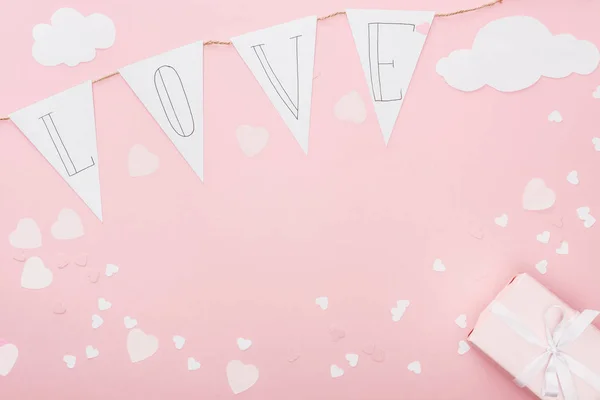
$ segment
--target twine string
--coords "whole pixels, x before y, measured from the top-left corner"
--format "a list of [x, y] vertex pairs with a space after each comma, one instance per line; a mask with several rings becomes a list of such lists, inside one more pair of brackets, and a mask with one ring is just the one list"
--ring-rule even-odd
[[[447, 17], [454, 16], [471, 12], [494, 6], [494, 5], [498, 4], [502, 4], [503, 0], [495, 0], [490, 2], [473, 8], [463, 9], [451, 12], [445, 13], [436, 13], [434, 17]], [[206, 46], [221, 45], [228, 46], [232, 45], [232, 41], [208, 40], [202, 45]], [[345, 15], [347, 13], [344, 11], [339, 11], [323, 16], [317, 18], [318, 21], [322, 21], [330, 19], [341, 15]], [[91, 82], [93, 83], [97, 83], [106, 79], [110, 78], [119, 74], [120, 72], [116, 71], [96, 79]], [[9, 117], [0, 117], [0, 121], [5, 120], [9, 120]]]

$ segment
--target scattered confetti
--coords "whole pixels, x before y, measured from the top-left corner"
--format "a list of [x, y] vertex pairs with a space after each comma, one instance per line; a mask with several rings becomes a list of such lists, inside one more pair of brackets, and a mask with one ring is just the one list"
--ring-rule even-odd
[[410, 363], [409, 363], [407, 367], [409, 371], [410, 371], [416, 374], [420, 374], [422, 372], [421, 363], [418, 361], [414, 361]]
[[503, 214], [500, 216], [495, 218], [494, 220], [495, 224], [503, 228], [504, 228], [507, 226], [508, 222], [508, 216], [507, 214]]
[[139, 328], [130, 329], [129, 331], [127, 339], [127, 350], [132, 363], [136, 363], [144, 360], [155, 354], [159, 346], [159, 342], [156, 337], [145, 333]]
[[42, 246], [42, 238], [40, 229], [35, 221], [30, 218], [24, 218], [19, 220], [15, 230], [9, 234], [9, 241], [12, 246], [19, 249], [34, 249]]
[[180, 350], [184, 347], [186, 340], [184, 337], [178, 335], [174, 335], [172, 339], [176, 349]]
[[84, 253], [79, 255], [75, 258], [75, 264], [81, 267], [85, 267], [87, 264], [87, 254]]
[[93, 315], [92, 316], [92, 328], [95, 329], [99, 328], [103, 323], [104, 322], [103, 318], [96, 314], [95, 314]]
[[443, 260], [437, 259], [436, 258], [433, 264], [433, 270], [437, 272], [442, 272], [446, 271], [446, 268], [442, 261]]
[[100, 275], [98, 271], [90, 271], [88, 274], [88, 278], [91, 284], [92, 283], [97, 283], [99, 280]]
[[463, 355], [466, 353], [470, 350], [470, 346], [469, 345], [466, 341], [462, 340], [458, 342], [458, 349], [457, 351], [459, 355]]
[[229, 385], [234, 394], [239, 394], [251, 388], [259, 379], [259, 371], [257, 367], [251, 364], [245, 364], [238, 360], [232, 360], [227, 365], [226, 371]]
[[59, 315], [65, 314], [66, 313], [66, 309], [64, 305], [61, 303], [56, 303], [53, 308], [53, 313]]
[[560, 255], [567, 255], [569, 252], [569, 247], [567, 242], [566, 241], [562, 241], [560, 247], [556, 249], [556, 253]]
[[580, 220], [584, 221], [584, 226], [585, 228], [589, 228], [593, 226], [595, 224], [596, 220], [590, 213], [590, 208], [586, 206], [584, 207], [580, 207], [576, 210], [578, 216]]
[[579, 180], [578, 173], [576, 170], [572, 170], [567, 176], [567, 181], [572, 184], [575, 185], [579, 184]]
[[546, 274], [548, 265], [548, 261], [546, 260], [542, 260], [537, 263], [536, 262], [535, 268], [542, 274]]
[[49, 287], [53, 280], [53, 274], [51, 270], [46, 268], [42, 260], [38, 257], [30, 257], [24, 264], [21, 276], [21, 287], [27, 289], [32, 289], [36, 290]]
[[548, 121], [551, 122], [559, 123], [562, 122], [563, 119], [560, 113], [556, 110], [553, 110], [548, 116]]
[[112, 307], [112, 303], [111, 303], [104, 298], [99, 298], [98, 301], [98, 307], [100, 311], [104, 311], [109, 309]]
[[380, 363], [384, 361], [385, 359], [385, 352], [384, 350], [377, 347], [375, 347], [372, 356], [371, 354], [371, 359], [376, 362]]
[[359, 359], [359, 355], [357, 354], [349, 353], [345, 355], [345, 359], [347, 360], [350, 367], [356, 367], [358, 363]]
[[410, 300], [398, 300], [396, 305], [397, 306], [391, 309], [392, 319], [395, 323], [396, 322], [400, 321], [406, 310], [410, 304]]
[[107, 277], [111, 277], [119, 271], [119, 267], [113, 264], [107, 264], [106, 267], [105, 274]]
[[247, 350], [248, 349], [252, 346], [252, 341], [248, 339], [242, 338], [238, 338], [237, 341], [238, 348], [243, 351]]
[[529, 181], [525, 188], [522, 198], [523, 208], [530, 211], [539, 211], [548, 209], [552, 207], [556, 200], [556, 195], [554, 191], [548, 188], [543, 180], [539, 178], [534, 178]]
[[189, 371], [193, 371], [198, 370], [201, 366], [201, 364], [197, 361], [196, 361], [194, 357], [189, 357], [187, 363], [188, 369]]
[[346, 334], [344, 330], [340, 328], [335, 326], [331, 326], [329, 331], [332, 341], [337, 342], [345, 337]]
[[17, 361], [19, 353], [18, 348], [13, 344], [6, 343], [2, 343], [2, 341], [0, 338], [0, 376], [6, 376], [10, 373]]
[[467, 324], [467, 318], [465, 314], [460, 314], [455, 320], [456, 325], [463, 329], [466, 328]]
[[330, 373], [332, 378], [338, 378], [344, 375], [344, 370], [338, 366], [334, 364], [333, 363], [330, 367]]
[[327, 310], [328, 306], [328, 297], [319, 297], [315, 299], [315, 303], [323, 310]]
[[536, 236], [537, 241], [544, 244], [548, 244], [550, 239], [550, 232], [548, 231], [544, 231]]
[[90, 345], [89, 344], [86, 348], [86, 355], [88, 359], [92, 359], [97, 357], [99, 354], [99, 350]]
[[63, 360], [68, 368], [71, 369], [75, 367], [76, 361], [76, 357], [72, 355], [65, 355], [64, 357], [63, 355]]
[[130, 329], [135, 327], [138, 323], [137, 319], [135, 319], [129, 316], [125, 316], [127, 317], [124, 317], [124, 324], [127, 329]]

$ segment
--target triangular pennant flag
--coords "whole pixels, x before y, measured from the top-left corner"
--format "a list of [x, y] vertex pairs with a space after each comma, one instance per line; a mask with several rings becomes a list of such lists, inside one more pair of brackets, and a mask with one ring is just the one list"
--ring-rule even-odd
[[119, 72], [178, 150], [202, 181], [203, 178], [203, 43], [200, 41], [152, 57], [121, 68]]
[[433, 20], [435, 12], [425, 11], [366, 10], [347, 10], [347, 15], [363, 69], [370, 89], [375, 110], [386, 145], [389, 140], [407, 91], [410, 82], [426, 39], [429, 27]]
[[242, 35], [232, 39], [233, 44], [260, 84], [304, 151], [308, 154], [308, 145], [312, 91], [317, 18], [312, 16]]
[[100, 188], [92, 84], [91, 80], [10, 114], [10, 118], [47, 160], [58, 172], [101, 221], [102, 219], [101, 192]]

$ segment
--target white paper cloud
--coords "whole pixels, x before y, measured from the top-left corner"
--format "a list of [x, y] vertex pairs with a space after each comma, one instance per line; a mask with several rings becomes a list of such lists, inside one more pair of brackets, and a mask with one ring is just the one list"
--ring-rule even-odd
[[75, 66], [82, 62], [87, 62], [93, 60], [96, 54], [96, 49], [106, 49], [113, 45], [116, 33], [114, 24], [111, 19], [104, 15], [95, 13], [85, 17], [76, 10], [69, 8], [61, 8], [54, 13], [51, 18], [51, 24], [37, 24], [33, 29], [34, 44], [32, 50], [32, 54], [36, 61], [45, 66], [55, 66], [63, 63], [69, 66]]
[[532, 17], [520, 16], [512, 16], [503, 18], [490, 22], [479, 31], [470, 50], [456, 50], [438, 61], [436, 68], [437, 73], [443, 77], [449, 85], [459, 90], [469, 92], [488, 85], [502, 92], [511, 92], [524, 89], [534, 84], [543, 76], [553, 78], [563, 78], [573, 73], [588, 75], [596, 69], [600, 60], [600, 54], [597, 47], [592, 43], [584, 40], [578, 40], [570, 34], [553, 35], [541, 22]]

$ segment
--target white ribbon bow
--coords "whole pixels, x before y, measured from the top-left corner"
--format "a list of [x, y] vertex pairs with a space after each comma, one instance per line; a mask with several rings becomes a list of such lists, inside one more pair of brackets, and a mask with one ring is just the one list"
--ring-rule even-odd
[[[600, 376], [562, 351], [563, 346], [576, 340], [591, 324], [600, 312], [592, 310], [585, 310], [567, 320], [565, 310], [560, 306], [549, 307], [544, 314], [546, 341], [542, 341], [509, 310], [502, 304], [498, 302], [493, 302], [490, 308], [491, 312], [497, 316], [516, 333], [528, 342], [546, 350], [528, 364], [520, 375], [515, 378], [515, 382], [521, 387], [527, 386], [536, 375], [545, 368], [542, 396], [557, 398], [562, 391], [564, 400], [578, 400], [578, 394], [571, 375], [577, 376], [600, 393]], [[549, 320], [550, 312], [554, 309], [558, 309], [561, 315], [561, 319], [557, 326], [551, 332]]]

